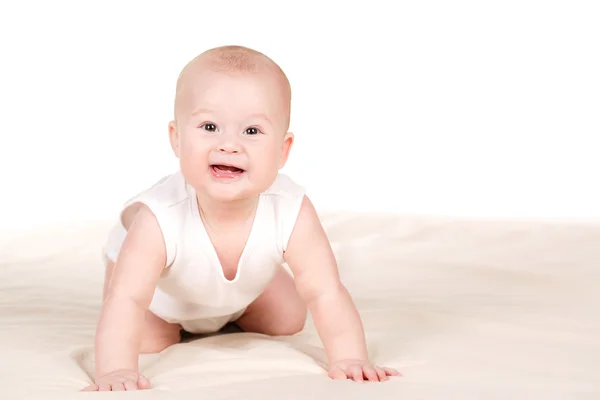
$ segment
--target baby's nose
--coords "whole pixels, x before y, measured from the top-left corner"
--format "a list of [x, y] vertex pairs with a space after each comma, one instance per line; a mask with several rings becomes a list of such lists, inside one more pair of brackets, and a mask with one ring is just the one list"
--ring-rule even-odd
[[239, 150], [235, 148], [232, 147], [223, 146], [219, 147], [219, 149], [220, 152], [231, 153], [239, 153]]
[[220, 142], [218, 146], [218, 150], [219, 152], [230, 153], [234, 153], [232, 154], [238, 153], [242, 150], [241, 149], [240, 145], [236, 141], [230, 138], [226, 138]]

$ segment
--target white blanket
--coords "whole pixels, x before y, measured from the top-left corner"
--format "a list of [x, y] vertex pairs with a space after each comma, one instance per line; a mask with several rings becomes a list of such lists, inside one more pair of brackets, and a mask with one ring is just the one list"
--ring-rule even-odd
[[67, 399], [71, 398], [150, 399], [451, 399], [600, 399], [600, 226], [550, 223], [474, 222], [409, 218], [397, 216], [338, 213], [322, 217], [339, 263], [342, 279], [352, 294], [363, 318], [372, 362], [399, 369], [405, 376], [382, 383], [359, 383], [329, 380], [323, 367], [324, 353], [310, 317], [304, 332], [292, 337], [272, 338], [255, 334], [233, 333], [201, 338], [174, 346], [161, 354], [141, 356], [141, 370], [154, 384], [153, 390], [134, 393], [79, 393], [91, 380], [93, 372], [93, 335], [99, 312], [103, 273], [99, 250], [112, 221], [83, 224], [12, 238], [3, 237], [0, 246], [0, 399]]

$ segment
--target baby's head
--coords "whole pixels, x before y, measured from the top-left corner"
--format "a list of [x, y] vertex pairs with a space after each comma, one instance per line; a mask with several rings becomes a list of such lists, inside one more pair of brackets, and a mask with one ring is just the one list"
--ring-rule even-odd
[[174, 120], [169, 123], [169, 133], [172, 148], [179, 160], [181, 170], [188, 183], [196, 189], [218, 200], [239, 200], [262, 192], [272, 184], [279, 170], [286, 162], [294, 137], [289, 131], [291, 91], [288, 79], [276, 63], [262, 53], [240, 46], [225, 46], [206, 51], [192, 60], [183, 68], [177, 81], [174, 112]]

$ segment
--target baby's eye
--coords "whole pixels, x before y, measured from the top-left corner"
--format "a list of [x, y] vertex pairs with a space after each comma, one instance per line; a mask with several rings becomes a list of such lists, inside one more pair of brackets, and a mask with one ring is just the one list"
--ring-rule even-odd
[[260, 132], [257, 128], [253, 127], [251, 127], [246, 129], [245, 134], [250, 135], [255, 135], [259, 133]]
[[215, 132], [217, 128], [216, 127], [214, 124], [210, 123], [206, 123], [201, 126], [203, 129], [209, 132]]

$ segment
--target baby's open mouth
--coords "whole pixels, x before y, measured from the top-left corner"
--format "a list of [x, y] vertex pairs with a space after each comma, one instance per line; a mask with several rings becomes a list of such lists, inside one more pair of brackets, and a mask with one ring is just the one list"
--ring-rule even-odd
[[235, 172], [239, 173], [244, 172], [244, 170], [233, 166], [224, 165], [214, 164], [216, 165], [211, 165], [212, 168], [221, 171]]
[[246, 170], [233, 166], [217, 164], [210, 165], [212, 175], [217, 178], [222, 179], [232, 179], [240, 177]]

